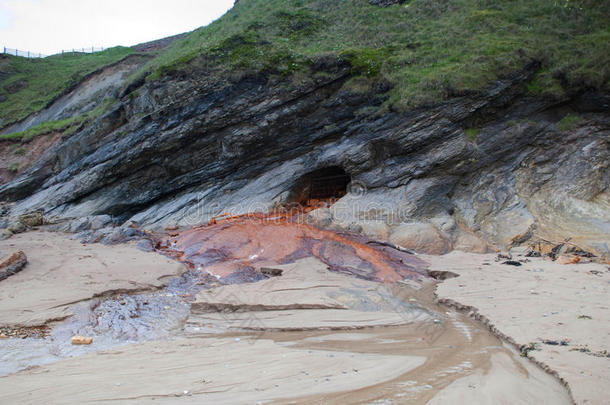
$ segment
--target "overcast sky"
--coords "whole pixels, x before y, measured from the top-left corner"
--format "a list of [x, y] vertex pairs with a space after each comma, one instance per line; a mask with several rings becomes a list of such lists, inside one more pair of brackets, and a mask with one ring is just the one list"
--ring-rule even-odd
[[0, 46], [45, 54], [53, 54], [65, 49], [88, 47], [109, 47], [119, 45], [129, 46], [192, 30], [198, 27], [208, 24], [222, 15], [233, 6], [234, 0], [0, 0]]

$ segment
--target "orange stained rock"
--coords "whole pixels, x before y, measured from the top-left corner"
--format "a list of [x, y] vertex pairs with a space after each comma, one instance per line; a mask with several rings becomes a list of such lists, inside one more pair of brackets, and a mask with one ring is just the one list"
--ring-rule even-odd
[[217, 220], [207, 226], [199, 226], [179, 233], [160, 244], [159, 250], [194, 268], [202, 269], [217, 277], [230, 282], [243, 282], [256, 280], [259, 275], [259, 268], [292, 262], [306, 256], [315, 256], [329, 266], [330, 270], [346, 273], [362, 278], [389, 283], [406, 278], [420, 278], [425, 273], [426, 263], [412, 255], [389, 248], [368, 245], [363, 237], [339, 234], [332, 231], [319, 229], [309, 225], [296, 222], [290, 213], [268, 214], [254, 213]]

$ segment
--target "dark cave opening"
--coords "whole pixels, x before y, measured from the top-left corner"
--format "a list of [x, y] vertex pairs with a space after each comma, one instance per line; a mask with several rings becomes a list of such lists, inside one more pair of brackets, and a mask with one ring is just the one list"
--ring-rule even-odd
[[296, 181], [289, 195], [288, 202], [307, 206], [316, 205], [320, 202], [326, 202], [331, 204], [347, 194], [347, 188], [351, 180], [351, 176], [342, 168], [338, 166], [331, 166], [316, 170], [306, 174]]

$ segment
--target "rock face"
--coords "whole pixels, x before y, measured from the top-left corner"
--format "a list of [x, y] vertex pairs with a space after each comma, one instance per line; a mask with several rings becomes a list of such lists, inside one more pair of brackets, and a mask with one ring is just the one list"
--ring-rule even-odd
[[[473, 244], [499, 248], [539, 237], [563, 240], [568, 237], [598, 254], [607, 254], [610, 229], [609, 167], [609, 96], [584, 92], [562, 101], [544, 100], [528, 95], [525, 87], [539, 68], [535, 63], [483, 93], [456, 97], [445, 103], [408, 112], [368, 113], [383, 101], [380, 95], [349, 92], [343, 85], [350, 76], [350, 65], [328, 57], [313, 64], [311, 81], [294, 85], [262, 75], [244, 76], [226, 85], [197, 79], [206, 75], [205, 68], [188, 77], [167, 77], [161, 81], [142, 84], [130, 97], [124, 97], [107, 114], [69, 138], [61, 140], [21, 176], [0, 188], [0, 199], [16, 201], [10, 217], [42, 209], [45, 214], [68, 218], [110, 214], [119, 222], [134, 221], [138, 226], [161, 229], [169, 224], [184, 227], [203, 223], [222, 212], [234, 214], [265, 210], [290, 201], [303, 177], [317, 170], [337, 166], [346, 172], [357, 186], [322, 215], [328, 226], [398, 238], [398, 229], [406, 223], [418, 222], [427, 235], [435, 234], [435, 251], [441, 252]], [[579, 117], [569, 128], [559, 123], [568, 114]], [[462, 229], [475, 238], [465, 243]]]

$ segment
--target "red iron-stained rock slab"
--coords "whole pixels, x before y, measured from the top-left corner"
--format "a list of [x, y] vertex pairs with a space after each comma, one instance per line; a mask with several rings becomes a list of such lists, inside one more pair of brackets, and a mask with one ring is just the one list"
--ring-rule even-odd
[[255, 281], [264, 277], [258, 270], [263, 267], [289, 263], [304, 257], [315, 256], [329, 266], [330, 270], [349, 274], [365, 279], [389, 283], [405, 279], [417, 279], [426, 275], [427, 263], [413, 255], [390, 248], [366, 244], [366, 238], [340, 234], [293, 221], [285, 218], [258, 216], [235, 217], [203, 227], [197, 227], [174, 234], [157, 246], [160, 251], [194, 268], [206, 271], [228, 283], [235, 283]]

